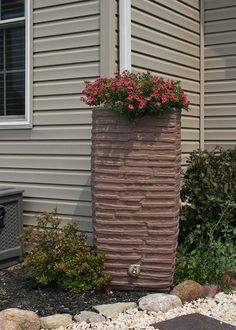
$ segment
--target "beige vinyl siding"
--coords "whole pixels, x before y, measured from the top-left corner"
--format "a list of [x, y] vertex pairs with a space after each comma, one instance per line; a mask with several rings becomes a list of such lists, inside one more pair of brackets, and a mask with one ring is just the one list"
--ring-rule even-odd
[[100, 13], [101, 11], [100, 24], [101, 43], [100, 50], [100, 72], [101, 76], [111, 77], [114, 76], [114, 72], [117, 68], [118, 49], [117, 45], [118, 25], [117, 27], [118, 22], [117, 18], [118, 14], [118, 4], [117, 0], [100, 0]]
[[65, 222], [78, 219], [82, 231], [92, 232], [91, 216], [90, 163], [91, 111], [79, 100], [85, 79], [93, 79], [100, 76], [100, 3], [96, 0], [86, 1], [60, 0], [34, 0], [33, 35], [33, 130], [0, 130], [0, 186], [16, 186], [24, 189], [24, 224], [35, 224], [35, 215], [44, 210], [51, 210], [56, 207]]
[[199, 148], [199, 141], [200, 137], [199, 133], [200, 121], [199, 119], [200, 93], [200, 27], [199, 22], [200, 18], [199, 1], [192, 0], [188, 1], [166, 0], [167, 1], [155, 0], [148, 0], [144, 1], [136, 0], [132, 0], [132, 10], [131, 14], [132, 22], [132, 71], [144, 71], [149, 70], [165, 78], [172, 79], [181, 80], [182, 86], [186, 91], [191, 102], [191, 107], [192, 111], [189, 113], [183, 113], [182, 120], [182, 163], [186, 164], [186, 159], [192, 150]]
[[236, 140], [236, 18], [236, 4], [234, 0], [227, 0], [223, 1], [215, 0], [205, 0], [205, 148], [212, 148], [218, 145], [225, 148], [235, 148]]

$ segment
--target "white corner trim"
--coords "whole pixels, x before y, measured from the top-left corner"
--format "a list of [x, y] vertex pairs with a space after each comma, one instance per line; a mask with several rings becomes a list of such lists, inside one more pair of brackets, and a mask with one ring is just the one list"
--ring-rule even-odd
[[125, 70], [131, 71], [131, 0], [119, 0], [119, 61], [120, 72], [121, 74], [123, 70]]

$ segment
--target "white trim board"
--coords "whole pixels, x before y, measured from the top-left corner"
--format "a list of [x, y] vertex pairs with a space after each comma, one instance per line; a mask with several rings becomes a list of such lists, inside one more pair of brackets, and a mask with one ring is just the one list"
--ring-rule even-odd
[[125, 70], [131, 71], [131, 0], [119, 0], [119, 55], [120, 73]]

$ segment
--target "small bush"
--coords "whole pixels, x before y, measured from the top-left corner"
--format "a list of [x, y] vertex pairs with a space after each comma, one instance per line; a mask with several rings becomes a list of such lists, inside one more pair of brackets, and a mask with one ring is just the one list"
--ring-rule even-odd
[[200, 153], [196, 151], [192, 152], [188, 161], [188, 167], [184, 177], [184, 182], [181, 193], [181, 200], [189, 199], [192, 207], [187, 207], [182, 210], [179, 242], [182, 243], [186, 238], [197, 226], [202, 228], [202, 236], [208, 237], [208, 228], [209, 224], [215, 224], [220, 220], [215, 233], [215, 237], [222, 238], [226, 238], [235, 237], [236, 233], [235, 222], [236, 224], [236, 150], [228, 150], [224, 151], [217, 149], [210, 152], [206, 151]]
[[177, 256], [175, 278], [176, 282], [191, 278], [201, 283], [212, 282], [220, 284], [220, 278], [227, 267], [235, 267], [236, 253], [236, 178], [236, 150], [229, 150], [223, 151], [218, 148], [210, 152], [207, 151], [201, 152], [194, 151], [189, 158], [187, 171], [184, 176], [184, 181], [181, 196], [182, 200], [188, 199], [191, 206], [184, 208], [181, 213], [179, 241], [179, 245]]
[[45, 212], [37, 217], [38, 225], [37, 229], [34, 227], [28, 227], [19, 237], [19, 241], [23, 242], [26, 246], [26, 251], [25, 258], [22, 265], [32, 269], [32, 275], [38, 283], [45, 285], [52, 283], [56, 284], [63, 288], [70, 289], [77, 291], [92, 289], [97, 289], [105, 286], [110, 281], [111, 277], [102, 273], [103, 268], [104, 256], [93, 254], [86, 243], [86, 236], [78, 232], [78, 225], [74, 223], [68, 224], [61, 228], [59, 226], [61, 222], [54, 209], [51, 213]]
[[[234, 240], [224, 241], [220, 239], [215, 239], [214, 236], [206, 238], [208, 239], [199, 238], [198, 230], [194, 230], [186, 239], [186, 241], [179, 246], [177, 253], [176, 261], [175, 282], [179, 283], [187, 279], [192, 279], [202, 284], [207, 283], [214, 283], [221, 286], [221, 278], [226, 269], [235, 267], [236, 253], [236, 247], [233, 241]], [[198, 242], [196, 247], [192, 247], [192, 241]]]

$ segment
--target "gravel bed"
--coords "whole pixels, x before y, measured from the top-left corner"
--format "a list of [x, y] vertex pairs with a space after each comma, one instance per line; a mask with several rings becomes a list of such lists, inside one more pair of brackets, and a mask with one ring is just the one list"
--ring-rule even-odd
[[[135, 309], [128, 310], [127, 312], [120, 314], [116, 319], [105, 321], [107, 322], [92, 324], [86, 324], [85, 322], [78, 324], [74, 323], [73, 326], [67, 327], [66, 330], [84, 330], [88, 329], [107, 330], [155, 330], [150, 324], [152, 324], [179, 316], [194, 313], [199, 313], [225, 322], [235, 326], [236, 328], [236, 291], [230, 294], [225, 294], [222, 292], [218, 293], [214, 298], [200, 299], [190, 303], [186, 303], [181, 307], [173, 309], [165, 313], [159, 312], [146, 312]], [[65, 329], [61, 327], [60, 330]]]

